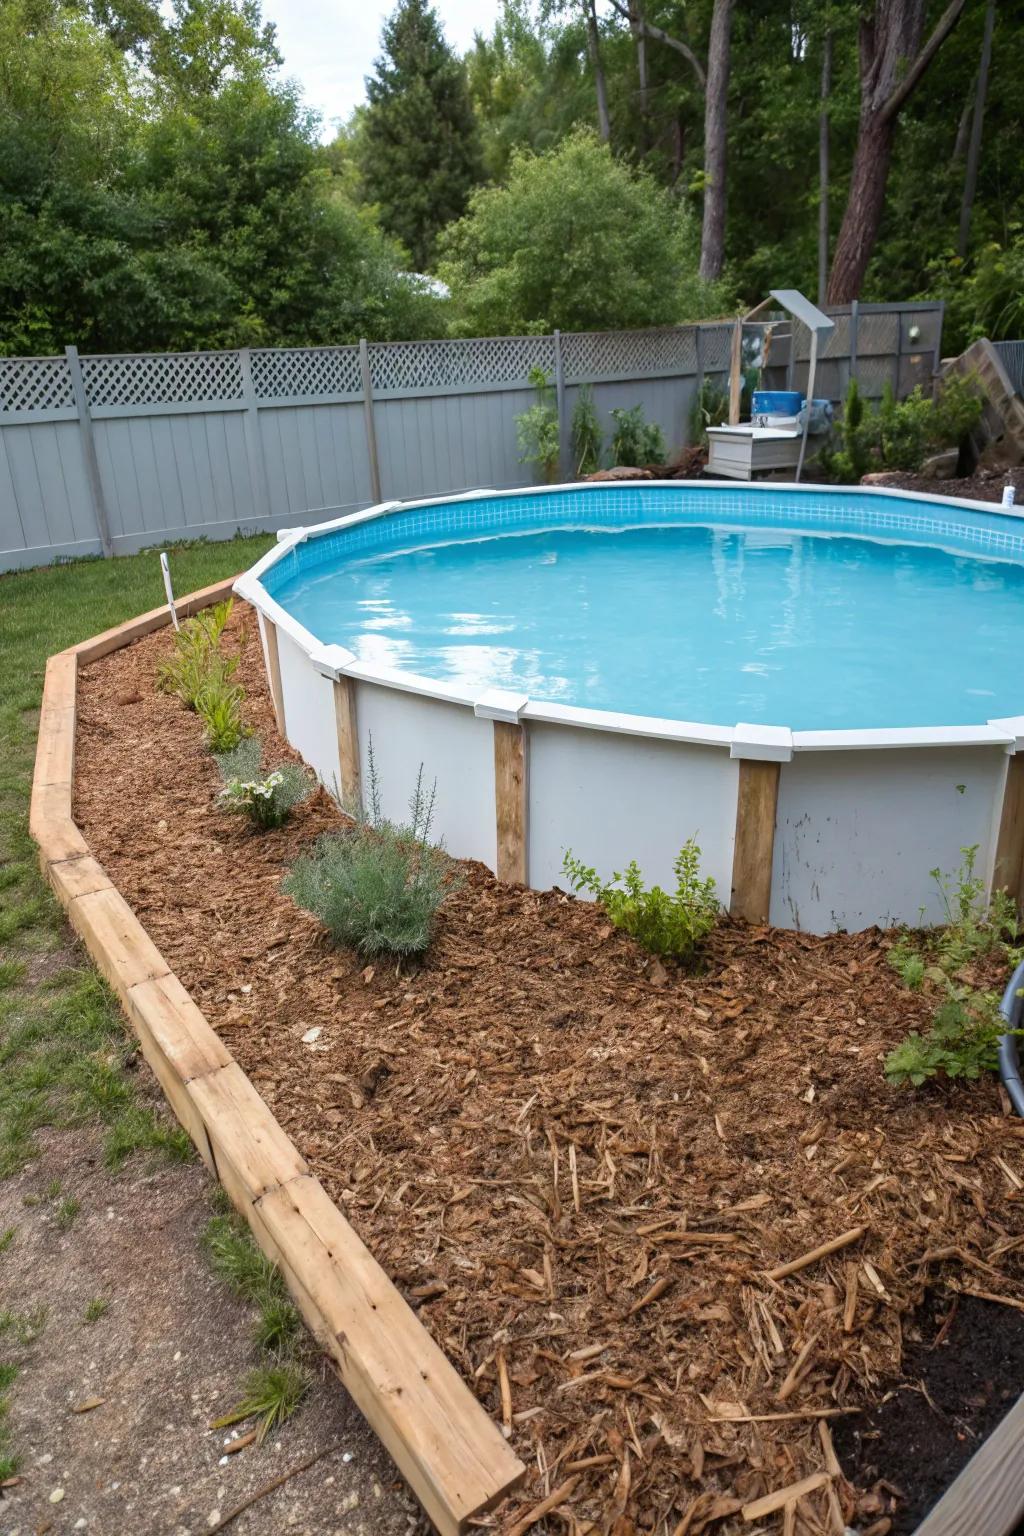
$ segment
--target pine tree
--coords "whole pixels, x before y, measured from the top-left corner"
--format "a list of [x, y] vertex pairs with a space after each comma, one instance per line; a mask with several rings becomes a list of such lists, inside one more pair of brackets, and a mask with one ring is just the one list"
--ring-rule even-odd
[[367, 199], [378, 206], [381, 224], [407, 247], [416, 270], [429, 270], [438, 232], [465, 211], [468, 194], [483, 175], [480, 142], [463, 66], [445, 40], [436, 13], [425, 0], [402, 0], [384, 26], [382, 37], [383, 52], [367, 85], [368, 104], [359, 136], [358, 153]]

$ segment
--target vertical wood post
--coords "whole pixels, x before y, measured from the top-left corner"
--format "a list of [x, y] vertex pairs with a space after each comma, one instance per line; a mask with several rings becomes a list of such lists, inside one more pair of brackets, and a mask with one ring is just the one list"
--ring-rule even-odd
[[751, 923], [763, 924], [769, 921], [775, 827], [781, 764], [777, 761], [740, 758], [730, 914]]
[[898, 401], [901, 397], [901, 362], [903, 354], [903, 310], [897, 310], [897, 337], [895, 367], [894, 395]]
[[364, 422], [369, 464], [372, 503], [382, 502], [381, 482], [374, 418], [372, 379], [369, 360], [368, 347], [365, 338], [361, 338], [359, 344], [360, 368], [363, 396]]
[[334, 680], [333, 686], [341, 781], [340, 792], [342, 808], [354, 814], [362, 808], [360, 751], [357, 727], [355, 682], [351, 677], [341, 676]]
[[1020, 907], [1024, 897], [1024, 752], [1019, 752], [1009, 757], [998, 832], [993, 873], [993, 890], [1006, 890]]
[[285, 718], [280, 667], [277, 625], [264, 615], [262, 621], [265, 641], [268, 677], [277, 730], [282, 739], [285, 739]]
[[564, 482], [570, 479], [573, 474], [570, 455], [569, 426], [567, 416], [567, 406], [560, 330], [556, 328], [554, 334], [555, 382], [559, 437], [559, 478]]
[[695, 338], [696, 397], [699, 401], [703, 391], [705, 375], [704, 342], [703, 327], [698, 323], [694, 328]]
[[497, 876], [502, 881], [525, 885], [527, 880], [525, 728], [522, 724], [499, 720], [493, 720], [497, 838]]
[[849, 346], [849, 366], [851, 378], [858, 378], [858, 335], [859, 313], [859, 301], [855, 299], [850, 305]]
[[731, 342], [729, 391], [729, 425], [737, 425], [740, 420], [742, 385], [742, 319], [738, 317], [734, 324]]
[[271, 513], [266, 467], [260, 430], [257, 399], [252, 374], [251, 351], [247, 346], [238, 351], [243, 396], [245, 402], [244, 429], [247, 458], [255, 505], [259, 508], [259, 517], [269, 520]]
[[65, 351], [76, 409], [87, 476], [98, 535], [104, 557], [111, 557], [113, 552], [108, 513], [99, 465], [91, 416], [77, 346], [67, 345]]

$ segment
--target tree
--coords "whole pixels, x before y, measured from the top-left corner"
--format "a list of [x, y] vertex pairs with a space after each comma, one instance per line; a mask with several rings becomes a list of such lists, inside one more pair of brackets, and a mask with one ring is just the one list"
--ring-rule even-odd
[[403, 243], [418, 271], [430, 269], [439, 230], [464, 212], [470, 191], [482, 177], [481, 146], [467, 88], [465, 70], [444, 39], [436, 13], [424, 0], [402, 0], [385, 25], [382, 36], [383, 51], [367, 84], [368, 103], [359, 140], [361, 169], [368, 195], [377, 206], [383, 227]]
[[[438, 303], [400, 275], [398, 248], [347, 198], [316, 138], [316, 125], [291, 92], [274, 82], [257, 27], [253, 51], [246, 53], [242, 30], [199, 27], [200, 17], [224, 16], [224, 0], [201, 13], [199, 0], [189, 4], [190, 42], [164, 40], [178, 52], [161, 77], [145, 74], [80, 9], [32, 0], [6, 0], [0, 7], [0, 353], [56, 352], [70, 341], [89, 351], [152, 350], [267, 343], [304, 344], [438, 332]], [[207, 82], [204, 90], [188, 88], [189, 77]], [[231, 52], [233, 64], [210, 67]]]
[[967, 253], [974, 200], [976, 193], [981, 149], [983, 121], [991, 61], [993, 33], [995, 20], [995, 0], [987, 0], [983, 38], [972, 113], [970, 134], [967, 152], [957, 249], [958, 257], [963, 258]]
[[696, 239], [688, 214], [650, 175], [630, 169], [590, 130], [577, 130], [555, 149], [537, 156], [521, 150], [514, 155], [507, 186], [477, 190], [467, 213], [446, 235], [439, 273], [451, 289], [459, 328], [464, 334], [512, 334], [529, 331], [602, 329], [672, 323], [696, 314], [707, 301], [697, 276]]
[[705, 99], [704, 165], [704, 213], [701, 244], [700, 275], [704, 281], [716, 281], [721, 275], [724, 263], [727, 190], [727, 98], [730, 68], [730, 38], [734, 0], [715, 0], [710, 31]]
[[880, 228], [898, 118], [942, 44], [960, 18], [966, 0], [951, 0], [922, 47], [927, 0], [876, 0], [861, 17], [859, 28], [860, 79], [860, 110], [857, 142], [846, 209], [833, 258], [828, 290], [829, 303], [842, 304], [858, 298]]

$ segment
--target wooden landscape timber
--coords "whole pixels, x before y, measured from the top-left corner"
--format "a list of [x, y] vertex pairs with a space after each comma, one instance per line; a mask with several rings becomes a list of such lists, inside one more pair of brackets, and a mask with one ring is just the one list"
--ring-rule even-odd
[[[165, 605], [48, 659], [30, 809], [30, 827], [45, 875], [95, 963], [117, 995], [171, 1108], [269, 1256], [277, 1263], [302, 1314], [348, 1391], [390, 1454], [441, 1536], [455, 1536], [518, 1484], [526, 1471], [494, 1423], [320, 1184], [97, 861], [72, 815], [77, 669], [170, 623], [170, 610]], [[230, 579], [189, 595], [175, 604], [183, 618], [231, 596]]]

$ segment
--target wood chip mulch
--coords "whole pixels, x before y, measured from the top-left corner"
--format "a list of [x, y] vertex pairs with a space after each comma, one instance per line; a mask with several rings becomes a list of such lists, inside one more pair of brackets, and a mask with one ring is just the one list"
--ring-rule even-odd
[[[333, 948], [314, 920], [280, 892], [281, 877], [298, 850], [341, 818], [321, 792], [284, 829], [260, 837], [213, 803], [219, 780], [194, 717], [154, 688], [155, 667], [171, 642], [165, 630], [84, 670], [80, 683], [75, 814], [94, 850], [174, 968], [339, 1205], [528, 1464], [527, 1484], [489, 1523], [504, 1531], [559, 1487], [565, 1493], [533, 1531], [673, 1536], [776, 1530], [837, 1533], [885, 1504], [837, 1473], [829, 1417], [873, 1401], [900, 1372], [903, 1322], [936, 1283], [1024, 1303], [1024, 1140], [996, 1081], [897, 1093], [882, 1078], [883, 1053], [927, 1017], [927, 1002], [898, 984], [879, 931], [822, 938], [722, 922], [698, 977], [648, 959], [589, 903], [500, 885], [479, 865], [465, 864], [426, 962], [402, 971]], [[232, 621], [251, 722], [280, 761], [253, 617], [242, 608]], [[862, 1228], [844, 1247], [783, 1277], [771, 1276], [810, 1250]], [[756, 1501], [810, 1477], [794, 1516]]]

